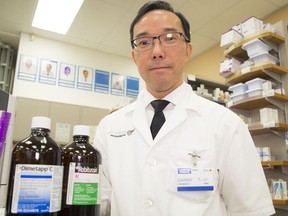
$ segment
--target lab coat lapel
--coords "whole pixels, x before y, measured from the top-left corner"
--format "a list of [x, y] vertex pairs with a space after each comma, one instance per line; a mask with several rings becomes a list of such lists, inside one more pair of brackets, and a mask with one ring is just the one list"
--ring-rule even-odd
[[150, 126], [148, 122], [145, 109], [145, 105], [140, 95], [137, 100], [135, 105], [135, 109], [133, 113], [133, 123], [135, 127], [146, 142], [151, 146], [156, 143], [184, 121], [187, 119], [188, 115], [187, 116], [187, 111], [190, 109], [195, 109], [195, 105], [197, 108], [197, 104], [195, 104], [195, 96], [198, 97], [193, 92], [190, 86], [187, 86], [182, 98], [178, 105], [176, 105], [171, 115], [166, 121], [153, 141], [152, 136], [150, 130]]
[[134, 112], [132, 118], [134, 119], [132, 120], [135, 127], [139, 132], [143, 138], [147, 143], [151, 143], [153, 141], [152, 136], [150, 131], [150, 127], [148, 123], [146, 114], [145, 110], [145, 106], [141, 103], [143, 102], [138, 101], [136, 104]]
[[169, 118], [166, 121], [155, 138], [154, 142], [157, 142], [169, 133], [183, 122], [188, 118], [188, 116], [187, 112], [192, 109], [197, 110], [196, 106], [197, 107], [198, 105], [194, 102], [196, 101], [195, 94], [192, 90], [190, 86], [186, 86], [186, 90], [178, 104], [175, 107]]
[[184, 121], [187, 117], [187, 110], [182, 106], [175, 106], [175, 107], [170, 117], [171, 118], [168, 118], [162, 127], [157, 135], [154, 140], [156, 142], [161, 139], [165, 136], [171, 131]]

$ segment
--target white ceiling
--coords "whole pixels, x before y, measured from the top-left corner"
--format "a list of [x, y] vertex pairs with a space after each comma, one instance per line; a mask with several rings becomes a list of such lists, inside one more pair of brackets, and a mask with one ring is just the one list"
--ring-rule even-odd
[[[130, 56], [131, 51], [130, 44], [129, 27], [138, 10], [146, 0], [85, 0], [85, 1], [69, 31], [65, 36], [37, 29], [31, 26], [34, 13], [37, 4], [37, 0], [0, 0], [0, 42], [10, 45], [15, 49], [18, 47], [20, 32], [33, 33], [37, 38], [37, 35], [78, 45], [102, 51], [124, 56]], [[192, 58], [196, 56], [219, 43], [221, 34], [226, 31], [231, 27], [243, 21], [251, 16], [255, 16], [262, 19], [282, 7], [288, 5], [288, 0], [167, 0], [173, 5], [176, 10], [180, 11], [186, 16], [190, 23], [192, 36], [193, 52]], [[53, 16], [53, 10], [50, 15]], [[65, 16], [65, 10], [62, 15]]]

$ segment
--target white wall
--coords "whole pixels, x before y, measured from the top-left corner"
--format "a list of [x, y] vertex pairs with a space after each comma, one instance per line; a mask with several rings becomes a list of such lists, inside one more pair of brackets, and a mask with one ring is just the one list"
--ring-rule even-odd
[[16, 79], [19, 67], [20, 57], [21, 54], [33, 56], [38, 58], [38, 69], [40, 64], [39, 59], [47, 59], [59, 62], [58, 63], [58, 69], [60, 65], [60, 62], [74, 64], [78, 67], [79, 66], [91, 67], [95, 72], [95, 69], [103, 70], [108, 72], [126, 75], [134, 77], [139, 77], [140, 83], [140, 89], [144, 88], [144, 83], [138, 73], [137, 68], [132, 59], [101, 52], [86, 48], [51, 40], [37, 36], [34, 36], [33, 40], [31, 40], [30, 34], [22, 33], [20, 39], [16, 67], [13, 91], [13, 95], [23, 97], [41, 100], [72, 104], [109, 109], [113, 107], [123, 100], [123, 96], [118, 96], [94, 92], [94, 90], [90, 91], [82, 90], [75, 88], [69, 88], [56, 85], [52, 85]]

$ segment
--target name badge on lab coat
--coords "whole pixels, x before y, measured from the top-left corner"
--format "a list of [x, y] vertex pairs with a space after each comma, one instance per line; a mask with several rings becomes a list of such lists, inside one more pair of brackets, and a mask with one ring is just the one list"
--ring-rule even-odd
[[214, 189], [213, 170], [209, 168], [178, 168], [177, 171], [177, 191], [181, 192], [184, 191], [213, 191]]

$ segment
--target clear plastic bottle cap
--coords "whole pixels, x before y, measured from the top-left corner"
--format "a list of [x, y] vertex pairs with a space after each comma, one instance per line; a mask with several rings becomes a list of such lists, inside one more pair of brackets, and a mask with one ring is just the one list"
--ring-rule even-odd
[[83, 125], [75, 125], [73, 128], [73, 136], [77, 135], [88, 136], [90, 135], [90, 130], [89, 126]]
[[50, 131], [51, 127], [51, 119], [47, 117], [40, 116], [36, 116], [32, 118], [32, 121], [31, 128], [42, 128], [49, 129]]

